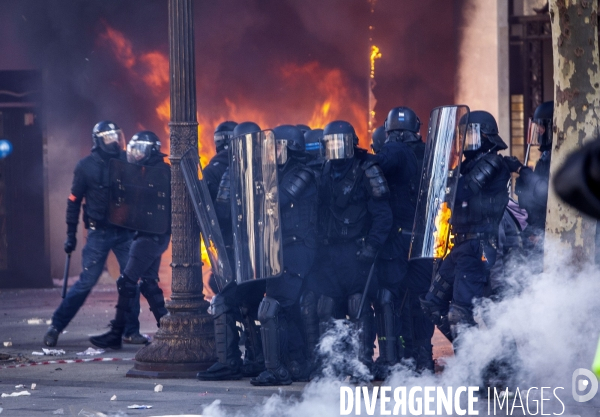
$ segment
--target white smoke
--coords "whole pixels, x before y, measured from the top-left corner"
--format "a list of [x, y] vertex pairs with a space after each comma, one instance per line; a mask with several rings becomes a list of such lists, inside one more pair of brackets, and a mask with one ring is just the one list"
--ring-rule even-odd
[[[557, 392], [564, 405], [563, 415], [576, 414], [583, 416], [597, 415], [600, 410], [600, 401], [596, 398], [586, 403], [576, 403], [571, 396], [572, 373], [579, 368], [590, 369], [600, 331], [600, 273], [597, 267], [592, 265], [569, 266], [570, 254], [556, 252], [552, 263], [545, 273], [534, 274], [525, 259], [509, 271], [505, 280], [507, 288], [501, 301], [494, 302], [488, 299], [479, 302], [476, 308], [476, 317], [480, 325], [462, 332], [457, 356], [445, 358], [446, 365], [443, 373], [435, 375], [428, 373], [418, 375], [408, 366], [397, 366], [392, 376], [381, 385], [396, 387], [430, 386], [445, 387], [474, 386], [485, 387], [482, 376], [492, 360], [503, 359], [515, 369], [509, 382], [511, 392], [520, 387], [522, 403], [525, 403], [525, 391], [531, 387], [565, 387]], [[325, 377], [307, 384], [299, 399], [284, 396], [285, 387], [279, 395], [274, 395], [261, 405], [238, 412], [235, 416], [335, 416], [340, 414], [340, 387], [349, 384], [336, 379], [337, 372], [326, 372]], [[348, 333], [350, 328], [341, 322], [323, 338], [320, 349], [329, 358], [324, 369], [337, 370], [342, 362], [352, 363], [353, 358], [344, 358], [336, 346], [357, 343], [356, 333]], [[218, 400], [204, 409], [203, 415], [214, 417], [229, 415]], [[481, 415], [487, 415], [487, 400], [481, 397], [476, 406]], [[545, 413], [561, 413], [561, 404], [556, 401], [552, 406], [546, 404]], [[530, 393], [530, 405], [533, 398], [540, 399], [540, 390]], [[347, 339], [350, 335], [354, 338], [352, 343]], [[341, 339], [336, 341], [334, 335]]]

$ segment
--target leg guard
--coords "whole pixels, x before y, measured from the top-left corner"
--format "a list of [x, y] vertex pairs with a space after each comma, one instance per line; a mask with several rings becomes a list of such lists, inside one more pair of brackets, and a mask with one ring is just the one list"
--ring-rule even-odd
[[441, 275], [437, 273], [434, 278], [430, 287], [429, 292], [432, 296], [444, 302], [448, 302], [452, 299], [453, 283], [449, 282]]
[[422, 372], [426, 370], [433, 372], [434, 370], [434, 364], [432, 354], [432, 348], [431, 339], [415, 339], [413, 342], [413, 357], [416, 363], [416, 368], [418, 372]]
[[235, 317], [232, 313], [232, 308], [226, 304], [226, 299], [218, 294], [213, 299], [211, 306], [214, 317], [215, 339], [216, 344], [217, 358], [220, 363], [225, 364], [233, 368], [239, 368], [241, 365], [241, 352], [239, 348], [239, 334], [237, 329]]
[[317, 299], [313, 291], [307, 291], [300, 297], [300, 309], [303, 327], [304, 336], [308, 358], [311, 359], [314, 353], [319, 340], [319, 319], [317, 311]]
[[266, 369], [276, 369], [281, 366], [282, 361], [281, 354], [281, 333], [279, 312], [280, 310], [280, 305], [278, 301], [268, 296], [263, 299], [259, 306], [258, 315], [261, 326], [261, 335]]
[[348, 314], [351, 318], [351, 321], [357, 325], [359, 330], [359, 360], [371, 368], [374, 349], [374, 333], [373, 312], [370, 303], [364, 306], [360, 317], [356, 319], [362, 298], [362, 294], [359, 293], [351, 295], [348, 299]]
[[321, 295], [318, 301], [317, 306], [317, 313], [319, 320], [319, 332], [321, 337], [326, 331], [329, 327], [330, 323], [333, 318], [333, 314], [335, 303], [334, 299], [325, 295]]
[[160, 319], [169, 312], [167, 310], [165, 307], [165, 302], [163, 293], [156, 280], [152, 279], [143, 279], [140, 286], [140, 290], [141, 294], [145, 297], [149, 304], [151, 310], [157, 322], [157, 326], [160, 327]]
[[393, 294], [388, 289], [380, 289], [377, 296], [377, 302], [375, 312], [377, 327], [377, 332], [379, 347], [379, 357], [388, 364], [395, 364], [401, 357], [396, 356], [396, 351], [397, 339], [399, 335], [396, 330], [396, 316], [395, 307], [399, 309], [399, 306], [394, 306]]

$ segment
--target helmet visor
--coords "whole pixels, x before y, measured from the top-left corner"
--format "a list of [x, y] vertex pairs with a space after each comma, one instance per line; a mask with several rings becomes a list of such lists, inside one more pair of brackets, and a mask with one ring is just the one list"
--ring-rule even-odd
[[96, 133], [99, 138], [101, 147], [106, 151], [112, 153], [117, 153], [124, 148], [125, 142], [124, 136], [120, 128], [115, 130], [110, 130]]
[[346, 159], [353, 157], [354, 153], [354, 135], [349, 133], [338, 133], [334, 134], [330, 134], [324, 135], [323, 139], [325, 146], [325, 157], [327, 160]]
[[277, 140], [276, 141], [276, 153], [277, 163], [278, 165], [282, 165], [286, 163], [288, 158], [287, 148], [288, 140], [284, 139], [279, 139]]
[[223, 147], [227, 148], [231, 139], [233, 135], [233, 131], [225, 131], [223, 132], [218, 132], [214, 134], [214, 141], [217, 148], [219, 148]]
[[480, 149], [482, 145], [480, 123], [471, 123], [467, 125], [466, 134], [464, 145], [464, 151], [474, 151]]
[[145, 141], [131, 141], [127, 146], [127, 161], [130, 163], [139, 163], [143, 162], [149, 158], [151, 154], [152, 150], [153, 143]]
[[527, 140], [527, 143], [532, 146], [542, 146], [547, 145], [552, 141], [547, 139], [550, 133], [545, 134], [547, 130], [546, 125], [543, 120], [539, 119], [534, 119], [530, 118], [529, 121]]

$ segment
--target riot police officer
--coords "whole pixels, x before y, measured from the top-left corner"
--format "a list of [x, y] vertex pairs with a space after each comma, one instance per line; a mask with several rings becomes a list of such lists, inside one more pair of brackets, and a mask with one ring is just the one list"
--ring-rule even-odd
[[305, 165], [308, 159], [305, 150], [304, 134], [296, 127], [291, 125], [280, 125], [273, 130], [277, 144], [277, 157], [282, 236], [283, 242], [283, 259], [284, 271], [282, 277], [266, 280], [266, 294], [260, 305], [258, 314], [261, 325], [261, 332], [266, 370], [250, 382], [254, 385], [260, 386], [275, 385], [289, 385], [294, 380], [307, 380], [308, 374], [299, 317], [298, 302], [304, 278], [311, 268], [315, 256], [316, 246], [317, 211], [317, 187], [313, 171]]
[[[424, 258], [410, 260], [406, 277], [402, 285], [403, 293], [400, 313], [402, 324], [401, 333], [402, 341], [397, 343], [401, 353], [401, 342], [404, 346], [404, 357], [413, 359], [418, 370], [428, 369], [433, 372], [432, 346], [431, 341], [434, 331], [434, 326], [421, 309], [420, 300], [427, 292], [431, 283], [431, 278], [433, 271], [433, 260]], [[425, 145], [421, 138], [420, 131], [421, 124], [420, 120], [414, 111], [407, 107], [395, 107], [389, 112], [384, 125], [387, 143], [400, 142], [410, 148], [416, 157], [416, 170], [407, 182], [408, 194], [403, 209], [408, 211], [409, 205], [413, 210], [403, 215], [403, 225], [410, 230], [414, 221], [417, 196], [425, 153]], [[387, 178], [385, 163], [382, 167]], [[398, 359], [401, 359], [400, 353]]]
[[415, 201], [411, 197], [411, 180], [417, 177], [417, 160], [414, 152], [402, 139], [414, 130], [418, 132], [419, 121], [413, 111], [407, 108], [398, 108], [403, 116], [399, 118], [397, 109], [393, 109], [389, 118], [392, 122], [387, 137], [382, 145], [374, 134], [373, 149], [379, 149], [372, 163], [376, 161], [383, 171], [390, 190], [390, 204], [393, 215], [392, 231], [379, 253], [377, 264], [378, 292], [375, 304], [375, 314], [380, 354], [377, 363], [376, 378], [385, 379], [391, 366], [395, 365], [404, 356], [403, 345], [401, 338], [401, 320], [400, 311], [405, 292], [401, 288], [406, 286], [406, 279], [409, 266], [408, 257], [412, 228], [415, 212]]
[[527, 227], [523, 230], [524, 240], [524, 248], [529, 255], [533, 255], [530, 260], [537, 265], [537, 269], [541, 272], [541, 257], [543, 250], [543, 240], [545, 232], [546, 209], [548, 197], [548, 187], [553, 130], [553, 116], [554, 104], [552, 100], [543, 103], [537, 107], [529, 126], [527, 140], [529, 146], [539, 146], [541, 155], [535, 166], [535, 171], [524, 165], [515, 157], [507, 157], [506, 161], [511, 171], [519, 174], [516, 183], [516, 190], [519, 206], [527, 210]]
[[[113, 158], [125, 159], [123, 132], [115, 123], [110, 121], [101, 121], [94, 126], [92, 134], [93, 145], [91, 154], [79, 161], [75, 169], [71, 193], [68, 199], [66, 216], [67, 228], [67, 238], [64, 249], [68, 254], [76, 249], [76, 234], [82, 200], [85, 198], [84, 211], [84, 222], [88, 230], [87, 241], [82, 253], [82, 272], [79, 279], [71, 289], [52, 316], [52, 323], [44, 337], [44, 342], [48, 347], [56, 346], [59, 335], [67, 326], [81, 307], [100, 276], [110, 250], [115, 254], [122, 273], [127, 263], [133, 232], [126, 229], [111, 225], [107, 220], [109, 186], [109, 161]], [[130, 343], [147, 343], [147, 339], [139, 334], [139, 291], [131, 311], [127, 316], [125, 331], [126, 340]]]
[[[208, 369], [197, 374], [197, 378], [204, 381], [225, 380], [235, 380], [250, 376], [257, 376], [265, 369], [259, 328], [255, 324], [258, 319], [258, 307], [263, 298], [265, 291], [265, 284], [262, 280], [238, 285], [233, 281], [212, 298], [210, 310], [214, 321], [217, 362]], [[220, 182], [215, 202], [215, 207], [225, 242], [232, 242], [230, 181], [229, 168], [224, 172]], [[233, 138], [262, 131], [260, 127], [254, 122], [242, 122], [233, 128]], [[243, 322], [246, 337], [245, 354], [243, 360], [239, 347], [240, 335], [236, 322]], [[233, 252], [228, 252], [234, 260]]]
[[483, 111], [472, 111], [468, 119], [463, 161], [451, 221], [455, 245], [439, 267], [429, 291], [422, 301], [423, 310], [451, 342], [457, 335], [457, 324], [474, 325], [473, 310], [473, 299], [483, 297], [485, 287], [488, 282], [490, 270], [495, 263], [499, 225], [508, 202], [507, 183], [510, 177], [510, 172], [504, 160], [497, 152], [508, 147], [499, 135], [496, 121], [490, 113]]
[[[170, 237], [170, 229], [164, 234], [157, 234], [140, 231], [136, 233], [130, 248], [128, 262], [121, 276], [117, 279], [118, 299], [115, 318], [110, 323], [111, 330], [105, 334], [90, 337], [90, 342], [97, 347], [104, 348], [120, 349], [126, 314], [131, 312], [138, 286], [138, 282], [141, 278], [139, 290], [146, 299], [159, 327], [161, 317], [167, 314], [163, 293], [158, 284], [159, 278], [158, 273], [162, 255], [169, 245]], [[135, 134], [127, 145], [127, 159], [129, 163], [164, 169], [170, 178], [170, 167], [162, 160], [166, 155], [160, 152], [161, 140], [151, 131], [142, 131]], [[142, 200], [135, 203], [143, 204]], [[170, 214], [170, 207], [166, 210]]]
[[[359, 359], [368, 366], [372, 366], [373, 344], [375, 336], [373, 326], [373, 311], [369, 302], [365, 303], [359, 317], [360, 304], [369, 273], [378, 253], [389, 236], [393, 218], [389, 202], [389, 187], [381, 169], [372, 159], [372, 155], [357, 147], [358, 139], [352, 125], [345, 121], [335, 121], [328, 124], [324, 130], [325, 157], [327, 161], [325, 165], [319, 188], [320, 202], [323, 206], [324, 222], [324, 241], [321, 251], [323, 258], [322, 267], [317, 281], [321, 295], [318, 302], [318, 313], [322, 327], [333, 317], [339, 316], [340, 311], [349, 316], [351, 321], [359, 327], [360, 349]], [[368, 290], [368, 298], [372, 299], [376, 290], [373, 284]]]
[[203, 168], [203, 176], [207, 184], [213, 202], [215, 201], [222, 176], [229, 165], [229, 144], [233, 136], [233, 131], [237, 124], [236, 122], [230, 121], [226, 121], [219, 124], [216, 128], [214, 134], [214, 140], [217, 152], [210, 161], [207, 166]]

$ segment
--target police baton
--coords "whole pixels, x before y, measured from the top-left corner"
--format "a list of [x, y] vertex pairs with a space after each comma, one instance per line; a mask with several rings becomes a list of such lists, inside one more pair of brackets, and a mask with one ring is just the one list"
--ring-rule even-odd
[[63, 278], [62, 292], [61, 297], [64, 299], [66, 295], [68, 282], [69, 272], [70, 265], [71, 253], [68, 253], [67, 256], [66, 260], [64, 273]]
[[373, 275], [375, 270], [377, 258], [377, 254], [376, 256], [370, 269], [370, 270], [361, 299], [358, 311], [356, 318], [357, 320], [360, 318], [367, 296], [367, 295]]

